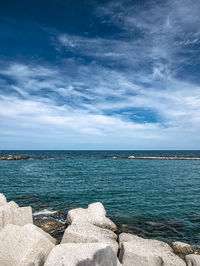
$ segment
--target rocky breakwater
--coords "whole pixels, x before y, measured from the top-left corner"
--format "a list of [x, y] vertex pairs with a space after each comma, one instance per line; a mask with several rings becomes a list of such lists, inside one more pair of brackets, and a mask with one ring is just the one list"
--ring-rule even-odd
[[16, 155], [7, 155], [9, 156], [0, 157], [0, 160], [23, 160], [32, 159], [29, 157], [24, 157]]
[[[107, 217], [104, 207], [101, 203], [94, 203], [89, 205], [87, 209], [79, 208], [70, 210], [67, 215], [67, 222], [68, 226], [64, 233], [60, 244], [57, 244], [55, 239], [41, 229], [32, 224], [32, 214], [31, 207], [20, 207], [14, 202], [8, 202], [3, 194], [0, 194], [0, 265], [5, 266], [43, 266], [121, 266], [187, 266], [200, 266], [200, 255], [198, 255], [198, 249], [187, 244], [179, 242], [174, 242], [171, 248], [168, 244], [158, 240], [146, 239], [131, 234], [123, 233], [117, 236], [115, 232], [117, 229], [116, 225]], [[184, 259], [182, 259], [173, 252], [184, 254]]]
[[112, 157], [112, 159], [125, 159], [140, 160], [200, 160], [200, 158], [190, 157], [179, 157], [173, 156], [175, 157], [163, 156], [155, 157], [147, 156], [143, 157], [129, 156], [122, 156], [118, 157]]

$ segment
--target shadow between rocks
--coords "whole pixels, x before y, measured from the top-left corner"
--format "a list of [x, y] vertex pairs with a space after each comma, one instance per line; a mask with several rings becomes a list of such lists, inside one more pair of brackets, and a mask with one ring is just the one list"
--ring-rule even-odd
[[98, 250], [94, 255], [92, 259], [91, 260], [89, 259], [83, 260], [76, 264], [76, 266], [117, 266], [117, 258], [110, 247], [106, 247], [106, 248]]

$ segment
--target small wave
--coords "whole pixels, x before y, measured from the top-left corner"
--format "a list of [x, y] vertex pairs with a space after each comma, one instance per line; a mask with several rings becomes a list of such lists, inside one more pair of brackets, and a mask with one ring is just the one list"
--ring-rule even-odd
[[43, 210], [36, 212], [33, 213], [33, 216], [44, 215], [51, 215], [57, 213], [57, 211], [50, 210], [48, 209], [43, 209]]

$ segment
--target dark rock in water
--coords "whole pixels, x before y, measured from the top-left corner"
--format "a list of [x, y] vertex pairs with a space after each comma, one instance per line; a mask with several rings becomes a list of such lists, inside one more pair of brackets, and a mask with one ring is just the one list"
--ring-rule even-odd
[[25, 160], [30, 159], [34, 159], [30, 157], [25, 156], [27, 157], [24, 157], [21, 159]]
[[60, 211], [56, 211], [50, 208], [46, 208], [34, 213], [33, 214], [33, 223], [48, 233], [58, 241], [58, 243], [60, 242], [64, 233], [66, 226], [66, 218], [65, 220], [66, 215], [67, 214]]
[[34, 221], [34, 224], [39, 227], [43, 230], [48, 233], [50, 233], [63, 227], [64, 226], [63, 223], [60, 222], [52, 218], [47, 218], [49, 219], [39, 220]]
[[189, 254], [195, 254], [200, 255], [200, 248], [186, 243], [177, 241], [178, 242], [172, 242], [171, 245], [172, 248], [174, 253], [180, 257], [180, 258], [185, 259], [185, 256]]
[[9, 156], [0, 157], [0, 160], [23, 160], [30, 159], [30, 157], [24, 157], [20, 156], [16, 155], [18, 156], [12, 155], [7, 155]]
[[0, 157], [0, 160], [12, 160], [10, 161], [17, 160], [55, 160], [55, 158], [45, 158], [35, 157], [23, 156], [25, 157], [20, 156], [16, 155], [18, 156], [13, 155], [10, 155], [6, 156]]
[[56, 230], [51, 232], [50, 235], [54, 238], [56, 239], [58, 244], [60, 243], [64, 234], [66, 228], [65, 224], [63, 227], [59, 228]]

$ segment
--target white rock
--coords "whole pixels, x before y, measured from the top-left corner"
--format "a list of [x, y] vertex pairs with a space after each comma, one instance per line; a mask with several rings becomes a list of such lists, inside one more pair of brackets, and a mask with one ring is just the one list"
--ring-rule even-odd
[[121, 265], [117, 257], [113, 252], [111, 248], [105, 244], [99, 243], [91, 243], [75, 244], [69, 243], [67, 244], [63, 244], [59, 245], [52, 249], [46, 261], [44, 266], [119, 266]]
[[111, 229], [109, 230], [115, 231], [118, 229], [117, 228], [115, 224], [108, 218], [106, 216], [106, 212], [104, 206], [99, 202], [91, 204], [90, 204], [87, 209], [79, 208], [70, 210], [68, 213], [67, 218], [67, 222], [70, 224], [75, 222], [76, 223], [90, 222], [91, 223], [102, 228]]
[[32, 215], [32, 211], [31, 207], [19, 207], [14, 201], [10, 201], [12, 202], [7, 203], [2, 206], [0, 206], [0, 230], [2, 230], [3, 229], [5, 225], [10, 224], [20, 225], [24, 225], [29, 223], [33, 223]]
[[19, 207], [19, 205], [13, 201], [11, 201], [7, 203], [9, 207], [10, 206], [13, 210]]
[[85, 222], [87, 223], [79, 224], [73, 224], [67, 227], [63, 236], [61, 243], [98, 243], [96, 242], [104, 243], [108, 245], [112, 248], [114, 253], [117, 254], [118, 252], [118, 244], [116, 240], [117, 236], [113, 231], [106, 229], [101, 228], [90, 223]]
[[0, 265], [5, 266], [39, 266], [43, 265], [49, 253], [54, 246], [54, 245], [43, 233], [39, 232], [37, 227], [32, 224], [30, 224], [23, 226], [24, 227], [10, 224], [5, 226], [3, 230], [0, 233]]
[[122, 233], [119, 237], [120, 248], [119, 259], [123, 266], [186, 266], [185, 262], [173, 253], [171, 248], [168, 244], [161, 241], [150, 239], [144, 239], [135, 235]]
[[186, 258], [186, 262], [187, 266], [200, 266], [200, 255], [190, 254], [191, 255], [187, 255]]
[[0, 193], [0, 206], [1, 206], [7, 203], [6, 196], [5, 198], [4, 194]]
[[[58, 241], [49, 234], [38, 227], [34, 225], [34, 230], [36, 230], [41, 234], [42, 234], [51, 242], [52, 242], [55, 246], [57, 242]], [[24, 225], [24, 227], [28, 232], [30, 229], [30, 232], [33, 228], [33, 224], [28, 224]]]
[[0, 206], [0, 230], [4, 228], [5, 225], [9, 224], [13, 224], [13, 213], [16, 208], [17, 210], [18, 205], [13, 202], [8, 202], [10, 203], [7, 203], [2, 206]]
[[22, 226], [26, 224], [33, 223], [32, 213], [32, 209], [29, 205], [28, 207], [22, 207], [16, 208], [13, 212], [13, 224], [17, 225], [21, 225]]

